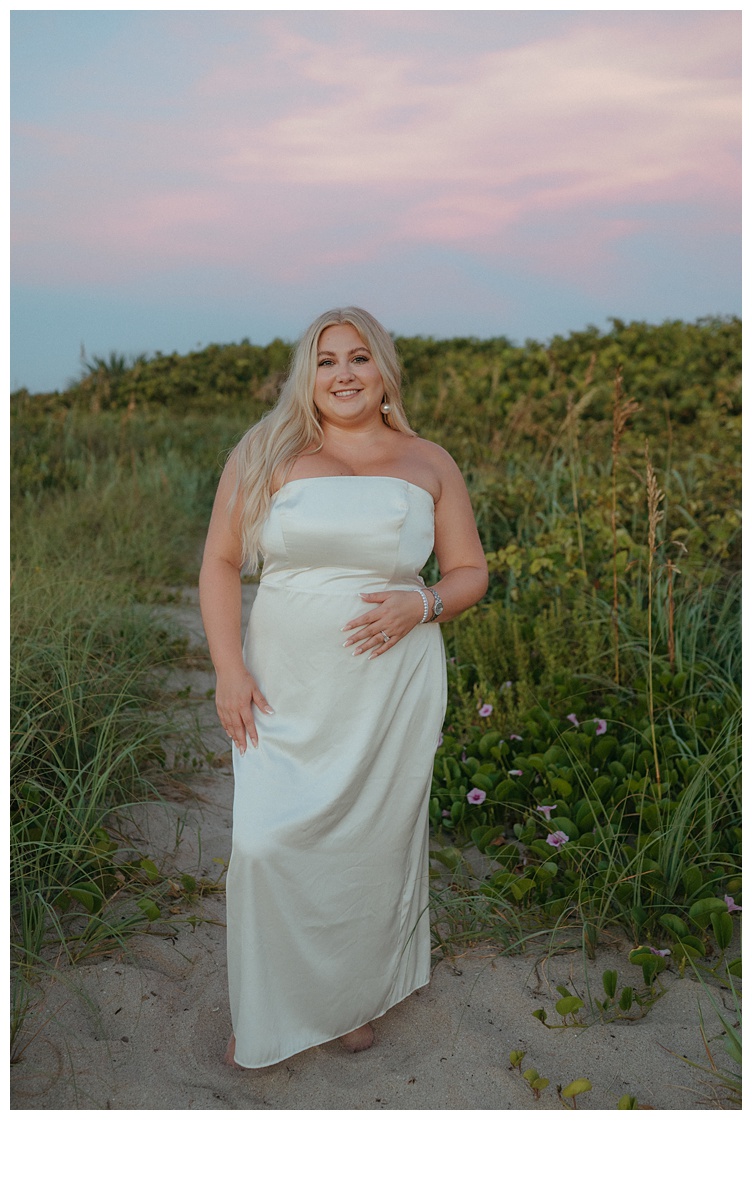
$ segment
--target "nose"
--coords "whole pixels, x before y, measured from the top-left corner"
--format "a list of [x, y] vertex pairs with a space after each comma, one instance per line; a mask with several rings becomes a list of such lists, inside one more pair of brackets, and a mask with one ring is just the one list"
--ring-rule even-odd
[[340, 380], [352, 379], [354, 374], [349, 364], [344, 364], [339, 367], [337, 371], [337, 379]]

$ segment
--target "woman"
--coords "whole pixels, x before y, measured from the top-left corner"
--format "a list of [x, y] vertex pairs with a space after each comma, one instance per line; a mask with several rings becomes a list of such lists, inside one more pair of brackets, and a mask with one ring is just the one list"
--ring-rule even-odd
[[[228, 972], [233, 1031], [225, 1061], [244, 1067], [264, 1067], [337, 1037], [349, 1051], [366, 1049], [374, 1038], [370, 1022], [429, 980], [430, 948], [427, 908], [427, 804], [433, 759], [444, 716], [446, 696], [443, 644], [437, 625], [478, 602], [487, 589], [487, 570], [464, 480], [448, 453], [411, 432], [401, 402], [399, 368], [393, 342], [380, 324], [361, 308], [324, 312], [303, 335], [276, 407], [248, 432], [231, 454], [220, 481], [204, 553], [200, 582], [202, 616], [217, 677], [216, 710], [233, 747], [235, 786], [232, 852], [227, 881]], [[241, 640], [241, 568], [255, 570], [261, 558], [264, 565], [244, 644]], [[434, 546], [442, 576], [435, 588], [427, 588], [418, 574]]]

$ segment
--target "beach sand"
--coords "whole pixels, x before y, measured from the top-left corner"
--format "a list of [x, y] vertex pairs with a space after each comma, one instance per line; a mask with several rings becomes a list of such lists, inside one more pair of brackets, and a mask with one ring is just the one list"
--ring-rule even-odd
[[[36, 994], [18, 1041], [17, 1060], [11, 1068], [12, 1109], [50, 1110], [101, 1109], [137, 1110], [226, 1109], [305, 1110], [524, 1110], [561, 1108], [556, 1087], [587, 1076], [593, 1089], [577, 1099], [578, 1109], [615, 1109], [622, 1094], [634, 1095], [640, 1105], [662, 1110], [718, 1108], [724, 1095], [709, 1077], [683, 1063], [679, 1055], [706, 1064], [698, 1013], [699, 999], [710, 1035], [719, 1028], [706, 994], [696, 979], [666, 971], [659, 977], [668, 990], [640, 1020], [602, 1021], [585, 1007], [586, 1028], [547, 1029], [531, 1013], [544, 1007], [554, 1022], [557, 984], [602, 999], [601, 975], [607, 967], [618, 970], [619, 985], [643, 986], [641, 970], [627, 962], [628, 942], [610, 944], [589, 961], [580, 951], [559, 951], [539, 940], [527, 954], [511, 956], [485, 946], [437, 963], [429, 984], [375, 1022], [376, 1040], [370, 1051], [351, 1055], [335, 1041], [259, 1071], [233, 1069], [222, 1062], [230, 1028], [225, 969], [224, 897], [220, 889], [180, 908], [172, 937], [144, 934], [130, 938], [122, 950], [59, 969]], [[220, 758], [191, 779], [192, 794], [139, 809], [139, 846], [172, 876], [219, 877], [230, 853], [232, 786], [230, 763], [211, 700], [204, 701], [198, 713]], [[184, 604], [168, 611], [180, 620], [197, 646], [204, 645], [194, 589], [184, 589]], [[512, 1050], [526, 1051], [522, 1069], [532, 1067], [551, 1081], [538, 1100], [508, 1058]], [[172, 683], [202, 697], [213, 684], [213, 674], [203, 667], [176, 676]], [[728, 994], [713, 989], [716, 1003], [730, 1005]]]

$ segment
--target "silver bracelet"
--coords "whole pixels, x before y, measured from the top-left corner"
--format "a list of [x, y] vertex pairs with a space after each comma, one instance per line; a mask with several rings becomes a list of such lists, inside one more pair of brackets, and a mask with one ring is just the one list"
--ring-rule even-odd
[[422, 597], [424, 608], [424, 613], [420, 623], [426, 623], [429, 615], [429, 604], [425, 589], [418, 587], [414, 587], [409, 589], [419, 593]]

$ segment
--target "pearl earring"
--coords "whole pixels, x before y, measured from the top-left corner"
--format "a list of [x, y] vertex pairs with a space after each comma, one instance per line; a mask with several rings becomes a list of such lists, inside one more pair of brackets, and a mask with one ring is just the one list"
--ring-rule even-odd
[[386, 399], [385, 398], [380, 407], [380, 411], [385, 415], [391, 412], [392, 407], [390, 403]]

